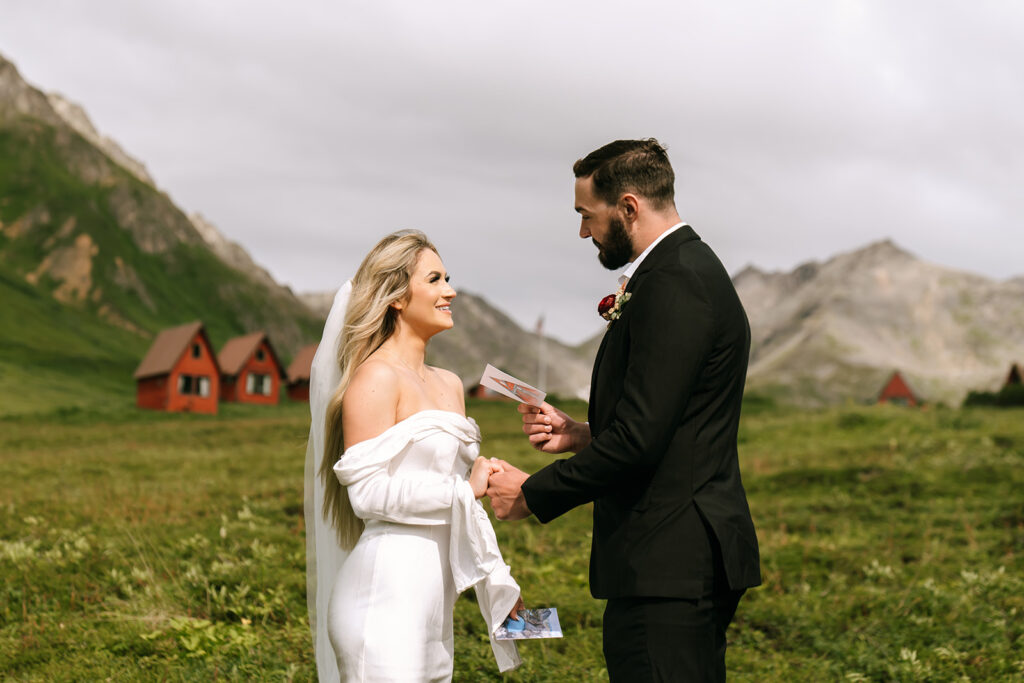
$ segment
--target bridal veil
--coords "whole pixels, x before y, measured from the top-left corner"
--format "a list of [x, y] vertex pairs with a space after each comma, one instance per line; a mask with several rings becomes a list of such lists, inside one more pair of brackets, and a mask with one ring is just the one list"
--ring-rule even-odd
[[334, 683], [340, 680], [336, 657], [327, 635], [327, 615], [333, 582], [348, 553], [340, 548], [335, 531], [322, 514], [325, 488], [318, 471], [325, 446], [325, 424], [327, 407], [341, 380], [341, 374], [338, 362], [340, 344], [352, 282], [348, 281], [336, 293], [332, 307], [326, 321], [322, 338], [311, 365], [309, 398], [310, 402], [311, 423], [306, 453], [304, 483], [304, 508], [307, 550], [307, 600], [318, 674], [321, 683]]

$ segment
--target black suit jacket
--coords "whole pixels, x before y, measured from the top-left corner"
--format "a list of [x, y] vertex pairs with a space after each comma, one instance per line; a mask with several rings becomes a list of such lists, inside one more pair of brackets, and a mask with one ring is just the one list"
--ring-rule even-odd
[[737, 433], [750, 344], [748, 321], [730, 278], [717, 257], [689, 226], [681, 226], [652, 249], [627, 284], [631, 296], [605, 334], [594, 365], [589, 410], [592, 442], [572, 457], [556, 461], [529, 477], [522, 487], [527, 504], [541, 522], [548, 521], [581, 504], [594, 500], [594, 526], [590, 572], [591, 591], [595, 598], [611, 598], [647, 596], [697, 598], [724, 584], [715, 569], [710, 533], [720, 546], [728, 587], [734, 590], [760, 585], [759, 549], [737, 463]]

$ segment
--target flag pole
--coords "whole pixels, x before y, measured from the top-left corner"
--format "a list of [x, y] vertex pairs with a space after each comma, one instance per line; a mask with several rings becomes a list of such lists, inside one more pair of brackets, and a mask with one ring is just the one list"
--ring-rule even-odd
[[536, 331], [538, 342], [538, 388], [546, 392], [546, 358], [545, 339], [543, 335], [543, 327], [544, 317], [542, 314], [537, 321]]

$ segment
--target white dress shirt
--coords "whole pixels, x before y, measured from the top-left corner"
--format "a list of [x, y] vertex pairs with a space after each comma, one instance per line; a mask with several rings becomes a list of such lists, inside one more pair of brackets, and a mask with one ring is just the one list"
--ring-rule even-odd
[[651, 251], [665, 238], [673, 232], [686, 224], [685, 222], [680, 222], [667, 229], [661, 234], [635, 259], [630, 264], [618, 279], [620, 286], [624, 286], [636, 271], [642, 262]]

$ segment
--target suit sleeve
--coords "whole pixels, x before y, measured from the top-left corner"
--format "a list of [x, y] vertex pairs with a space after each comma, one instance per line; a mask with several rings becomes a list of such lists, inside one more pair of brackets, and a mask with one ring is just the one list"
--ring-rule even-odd
[[623, 386], [610, 423], [589, 445], [570, 458], [555, 461], [530, 477], [522, 486], [529, 508], [541, 522], [546, 522], [577, 506], [594, 500], [613, 490], [618, 483], [654, 469], [662, 457], [692, 394], [712, 345], [714, 326], [713, 310], [700, 280], [690, 271], [661, 270], [648, 273], [638, 285], [626, 305], [633, 310], [619, 322], [629, 324], [629, 353]]

